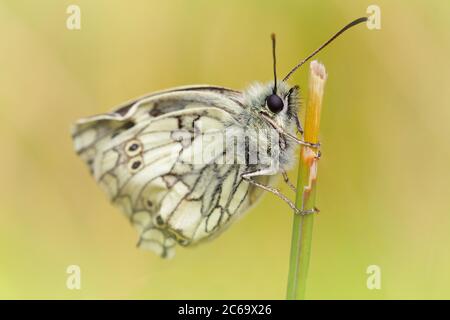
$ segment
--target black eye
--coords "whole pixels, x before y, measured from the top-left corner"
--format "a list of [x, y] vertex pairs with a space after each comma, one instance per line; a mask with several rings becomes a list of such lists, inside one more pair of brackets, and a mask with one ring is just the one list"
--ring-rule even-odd
[[278, 95], [274, 94], [270, 94], [272, 95], [268, 96], [266, 101], [267, 103], [268, 108], [274, 113], [278, 113], [283, 110], [284, 104], [283, 105], [283, 101]]

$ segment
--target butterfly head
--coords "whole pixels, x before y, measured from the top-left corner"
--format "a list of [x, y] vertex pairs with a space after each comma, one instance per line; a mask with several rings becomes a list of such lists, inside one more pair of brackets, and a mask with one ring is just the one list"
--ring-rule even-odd
[[244, 93], [245, 99], [245, 104], [251, 108], [252, 112], [256, 113], [256, 118], [269, 118], [275, 122], [280, 127], [290, 132], [292, 132], [298, 121], [297, 117], [299, 101], [299, 87], [297, 86], [290, 87], [286, 82], [278, 82], [276, 85], [276, 91], [273, 90], [275, 83], [272, 81], [265, 84], [256, 83], [249, 87]]

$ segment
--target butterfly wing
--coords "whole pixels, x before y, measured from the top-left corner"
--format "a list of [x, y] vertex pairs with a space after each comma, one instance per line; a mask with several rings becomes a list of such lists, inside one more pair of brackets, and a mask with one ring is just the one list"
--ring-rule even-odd
[[243, 107], [240, 103], [241, 96], [238, 92], [219, 87], [201, 86], [182, 88], [151, 95], [122, 106], [114, 112], [80, 120], [74, 127], [73, 136], [76, 151], [87, 164], [99, 185], [105, 190], [112, 202], [120, 207], [140, 233], [139, 246], [152, 250], [164, 257], [173, 256], [175, 243], [186, 246], [217, 235], [258, 199], [261, 192], [240, 178], [247, 166], [236, 163], [229, 163], [224, 159], [227, 147], [223, 140], [227, 131], [238, 132], [243, 129], [238, 120]]

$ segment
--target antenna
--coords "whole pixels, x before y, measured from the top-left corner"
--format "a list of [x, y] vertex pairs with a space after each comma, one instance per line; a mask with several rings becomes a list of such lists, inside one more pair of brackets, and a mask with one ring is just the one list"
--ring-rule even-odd
[[[348, 29], [359, 24], [367, 21], [369, 19], [366, 17], [361, 17], [351, 22], [345, 26], [328, 40], [308, 56], [305, 58], [300, 62], [284, 77], [283, 81], [284, 81], [288, 80], [291, 75], [301, 66], [324, 48], [334, 40]], [[274, 63], [274, 68], [275, 66], [275, 61]]]
[[274, 82], [273, 94], [276, 94], [277, 86], [277, 82], [276, 63], [276, 38], [275, 33], [272, 33], [271, 35], [272, 45], [273, 63]]

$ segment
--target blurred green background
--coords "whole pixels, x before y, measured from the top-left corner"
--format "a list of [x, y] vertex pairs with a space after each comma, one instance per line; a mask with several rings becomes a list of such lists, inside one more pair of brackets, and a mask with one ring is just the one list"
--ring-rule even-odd
[[[243, 219], [216, 240], [193, 249], [178, 249], [174, 260], [165, 261], [148, 252], [135, 249], [137, 234], [118, 210], [110, 205], [72, 149], [69, 127], [77, 118], [107, 111], [121, 102], [148, 92], [180, 85], [206, 83], [243, 89], [254, 80], [271, 80], [270, 32], [276, 32], [278, 37], [278, 63], [280, 76], [347, 22], [366, 13], [370, 1], [237, 1], [154, 1], [84, 0], [10, 1], [0, 0], [0, 96], [1, 176], [0, 209], [0, 298], [119, 298], [182, 299], [212, 298], [281, 299], [285, 297], [292, 218], [289, 208], [270, 194]], [[370, 299], [450, 298], [450, 69], [450, 3], [446, 1], [375, 1], [381, 7], [382, 29], [373, 32], [362, 26], [349, 32], [319, 55], [329, 74], [324, 104], [321, 140], [323, 145], [317, 204], [322, 212], [315, 220], [313, 246], [307, 297], [311, 299], [353, 298]], [[66, 267], [72, 264], [80, 265], [82, 274], [82, 290], [66, 289]], [[382, 274], [382, 290], [368, 290], [366, 268], [372, 264], [380, 266]], [[68, 31], [66, 9], [72, 3], [81, 7], [81, 30]], [[307, 81], [307, 67], [290, 79], [305, 88]]]

